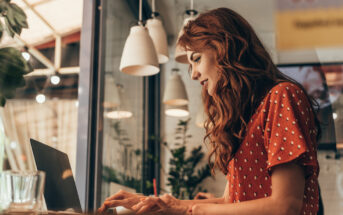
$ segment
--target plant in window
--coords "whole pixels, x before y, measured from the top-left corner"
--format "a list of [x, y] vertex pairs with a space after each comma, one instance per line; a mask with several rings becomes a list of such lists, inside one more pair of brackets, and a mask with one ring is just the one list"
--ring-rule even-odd
[[168, 184], [171, 188], [173, 196], [182, 199], [193, 199], [197, 192], [203, 191], [206, 192], [199, 184], [207, 177], [211, 176], [209, 164], [198, 168], [199, 163], [203, 158], [205, 154], [201, 151], [202, 147], [201, 145], [190, 150], [190, 155], [186, 155], [187, 144], [189, 140], [192, 136], [187, 134], [188, 130], [188, 124], [190, 119], [186, 120], [180, 120], [177, 126], [175, 133], [175, 143], [173, 148], [169, 147], [167, 143], [163, 143], [167, 148], [171, 154], [171, 157], [169, 161], [170, 166], [169, 171]]
[[140, 192], [141, 188], [141, 178], [140, 180], [141, 162], [138, 161], [141, 159], [141, 150], [133, 148], [129, 138], [126, 130], [121, 128], [120, 121], [115, 121], [111, 126], [113, 131], [112, 139], [117, 141], [115, 142], [119, 144], [115, 148], [119, 147], [119, 156], [120, 154], [119, 160], [120, 160], [118, 164], [122, 165], [124, 172], [115, 169], [109, 166], [103, 166], [103, 180], [108, 182], [112, 182], [136, 189], [137, 192]]
[[[6, 102], [6, 99], [14, 98], [16, 89], [24, 86], [25, 84], [24, 75], [32, 71], [30, 64], [23, 58], [20, 51], [12, 47], [7, 47], [3, 48], [0, 48], [0, 106], [4, 106]], [[23, 10], [15, 4], [10, 2], [10, 0], [0, 0], [0, 19], [0, 41], [2, 37], [5, 29], [12, 38], [16, 34], [20, 35], [22, 28], [28, 28], [26, 15]], [[4, 23], [1, 21], [4, 20]]]

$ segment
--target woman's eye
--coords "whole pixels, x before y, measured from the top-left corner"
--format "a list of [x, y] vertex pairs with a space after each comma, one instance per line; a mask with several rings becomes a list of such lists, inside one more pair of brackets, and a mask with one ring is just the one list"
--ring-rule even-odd
[[194, 60], [195, 64], [196, 63], [200, 62], [201, 57], [199, 56], [200, 57], [196, 57]]

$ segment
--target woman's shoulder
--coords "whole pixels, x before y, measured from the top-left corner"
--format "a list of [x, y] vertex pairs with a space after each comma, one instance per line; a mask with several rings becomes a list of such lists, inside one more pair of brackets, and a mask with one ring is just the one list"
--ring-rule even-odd
[[304, 93], [304, 92], [301, 87], [294, 83], [289, 81], [285, 81], [277, 84], [272, 87], [269, 92], [271, 95], [271, 93], [278, 94], [278, 92], [287, 91], [294, 91], [299, 93], [300, 92]]
[[308, 97], [306, 92], [298, 84], [288, 81], [284, 81], [286, 82], [281, 82], [273, 86], [269, 91], [265, 97], [262, 102], [262, 104], [269, 106], [273, 103], [273, 106], [285, 103], [289, 103], [296, 104], [299, 102], [301, 103], [305, 101], [305, 103], [308, 103]]

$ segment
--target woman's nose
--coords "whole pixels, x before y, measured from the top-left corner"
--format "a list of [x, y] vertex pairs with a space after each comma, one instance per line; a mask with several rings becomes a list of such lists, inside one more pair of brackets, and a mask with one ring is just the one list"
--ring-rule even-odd
[[199, 78], [201, 74], [195, 70], [193, 69], [192, 68], [191, 76], [192, 80], [197, 80]]

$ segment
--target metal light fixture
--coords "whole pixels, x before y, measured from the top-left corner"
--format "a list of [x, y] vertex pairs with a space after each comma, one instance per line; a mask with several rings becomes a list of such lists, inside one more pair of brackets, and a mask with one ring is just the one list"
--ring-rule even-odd
[[139, 20], [138, 25], [131, 27], [129, 35], [125, 43], [120, 64], [120, 71], [124, 73], [136, 76], [148, 76], [156, 74], [160, 71], [157, 54], [152, 40], [148, 32], [147, 28], [143, 26], [142, 15], [142, 0], [139, 0]]
[[[183, 28], [190, 20], [193, 20], [197, 17], [195, 16], [199, 13], [197, 11], [193, 9], [193, 0], [190, 1], [190, 5], [191, 9], [190, 10], [186, 10], [186, 13], [188, 16], [189, 17], [185, 18], [181, 29], [178, 35], [177, 41], [183, 34], [184, 33]], [[187, 57], [186, 51], [183, 47], [179, 46], [177, 42], [176, 41], [175, 56], [175, 61], [179, 62], [180, 63], [189, 64]]]
[[147, 20], [146, 27], [148, 28], [149, 34], [151, 37], [155, 47], [158, 58], [158, 63], [162, 64], [166, 63], [169, 59], [168, 49], [167, 36], [162, 24], [161, 20], [156, 18], [159, 14], [155, 11], [155, 0], [152, 0], [152, 18]]
[[166, 105], [165, 110], [165, 114], [172, 117], [184, 117], [189, 116], [189, 114], [188, 105], [180, 106], [176, 106]]
[[163, 103], [169, 105], [179, 106], [186, 105], [189, 103], [187, 94], [184, 82], [183, 82], [181, 77], [179, 73], [178, 74], [179, 69], [175, 68], [171, 70], [173, 71], [172, 72], [171, 76], [168, 81], [164, 92]]
[[[116, 86], [118, 90], [119, 100], [119, 105], [114, 107], [115, 108], [109, 108], [104, 112], [104, 116], [107, 118], [112, 119], [123, 119], [132, 117], [133, 115], [131, 111], [129, 111], [127, 103], [127, 99], [122, 99], [124, 98], [123, 94], [124, 92], [123, 85], [117, 84]], [[105, 104], [104, 105], [105, 107]]]

